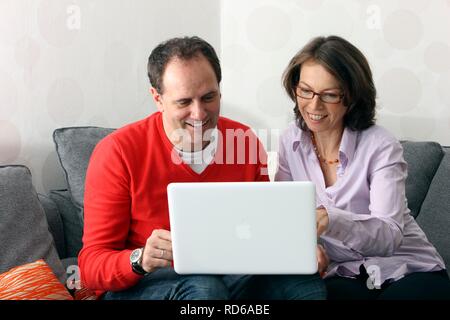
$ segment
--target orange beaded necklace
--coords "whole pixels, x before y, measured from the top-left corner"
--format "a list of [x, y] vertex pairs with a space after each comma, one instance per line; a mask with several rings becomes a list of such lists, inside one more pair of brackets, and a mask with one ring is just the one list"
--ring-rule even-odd
[[321, 156], [318, 150], [314, 135], [312, 132], [311, 130], [310, 132], [313, 148], [319, 161], [325, 164], [332, 165], [338, 163], [339, 163], [339, 159], [329, 160], [328, 160]]

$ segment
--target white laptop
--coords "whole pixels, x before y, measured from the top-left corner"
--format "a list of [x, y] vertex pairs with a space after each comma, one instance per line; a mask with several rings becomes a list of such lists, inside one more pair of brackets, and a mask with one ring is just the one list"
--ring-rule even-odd
[[169, 211], [175, 271], [180, 274], [312, 274], [317, 272], [316, 240], [315, 185], [311, 182], [240, 182], [172, 183], [167, 186]]

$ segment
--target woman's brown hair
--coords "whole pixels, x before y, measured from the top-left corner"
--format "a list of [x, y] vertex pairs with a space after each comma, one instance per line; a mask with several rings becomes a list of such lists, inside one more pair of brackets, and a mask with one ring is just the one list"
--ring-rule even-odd
[[303, 63], [310, 60], [320, 64], [330, 72], [339, 82], [343, 91], [344, 97], [343, 104], [349, 109], [344, 117], [344, 126], [354, 130], [363, 130], [371, 126], [375, 123], [376, 91], [372, 77], [372, 73], [367, 60], [360, 50], [343, 38], [336, 36], [329, 36], [327, 37], [317, 37], [313, 39], [308, 43], [292, 58], [284, 72], [282, 77], [283, 85], [288, 95], [295, 103], [294, 111], [298, 126], [302, 129], [306, 131], [306, 124], [298, 109], [297, 100], [294, 89], [298, 84], [300, 78], [301, 68]]

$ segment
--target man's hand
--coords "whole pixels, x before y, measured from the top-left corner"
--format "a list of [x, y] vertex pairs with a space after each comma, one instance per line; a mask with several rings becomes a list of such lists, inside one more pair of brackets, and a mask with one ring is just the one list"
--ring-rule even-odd
[[143, 254], [142, 265], [143, 269], [147, 272], [152, 272], [159, 268], [167, 267], [171, 266], [173, 258], [172, 252], [172, 248], [171, 235], [169, 230], [158, 229], [153, 231], [150, 237], [147, 239]]
[[316, 209], [316, 219], [317, 233], [317, 237], [320, 237], [321, 234], [327, 230], [329, 222], [328, 214], [325, 208], [321, 207], [321, 208]]
[[319, 273], [322, 278], [326, 275], [326, 271], [329, 264], [329, 259], [322, 245], [318, 244], [317, 247], [317, 251], [318, 269]]

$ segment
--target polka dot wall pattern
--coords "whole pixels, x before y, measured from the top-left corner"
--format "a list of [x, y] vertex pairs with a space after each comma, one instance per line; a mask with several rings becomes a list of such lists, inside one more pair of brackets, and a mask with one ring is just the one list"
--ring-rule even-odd
[[248, 65], [250, 58], [249, 54], [245, 46], [236, 44], [225, 47], [223, 50], [223, 59], [227, 61], [227, 64], [223, 67], [238, 72], [242, 72], [244, 68]]
[[[447, 120], [450, 116], [449, 104], [450, 100], [449, 79], [450, 69], [450, 30], [447, 23], [450, 19], [449, 1], [390, 0], [340, 0], [328, 1], [288, 0], [281, 2], [274, 0], [250, 0], [238, 5], [225, 1], [223, 5], [222, 25], [234, 24], [232, 30], [222, 29], [222, 35], [227, 44], [222, 48], [223, 66], [232, 70], [224, 79], [224, 87], [229, 89], [224, 96], [225, 101], [237, 107], [240, 105], [262, 118], [272, 127], [276, 126], [281, 112], [291, 113], [290, 100], [282, 101], [283, 89], [274, 85], [269, 89], [270, 78], [281, 77], [282, 70], [277, 71], [273, 66], [279, 63], [281, 58], [286, 64], [294, 53], [311, 38], [320, 35], [336, 34], [348, 39], [365, 53], [372, 68], [378, 92], [379, 118], [397, 118], [392, 121], [385, 121], [388, 130], [394, 131], [397, 137], [415, 137], [438, 141], [445, 145], [450, 145], [450, 128]], [[249, 53], [248, 62], [236, 69], [236, 50]], [[291, 23], [290, 37], [286, 38], [286, 24], [280, 24], [278, 14], [281, 10]], [[253, 87], [256, 91], [256, 95], [245, 95], [239, 88], [243, 87], [250, 88], [249, 83], [257, 83]], [[256, 14], [272, 7], [271, 18], [267, 18], [269, 14]], [[416, 128], [425, 114], [421, 134]], [[254, 37], [256, 30], [262, 31]]]
[[[353, 17], [347, 12], [346, 8], [331, 3], [325, 7], [325, 10], [312, 11], [309, 17], [307, 26], [308, 30], [312, 37], [320, 35], [335, 34], [344, 37], [350, 37], [353, 33], [355, 21]], [[339, 14], [335, 13], [339, 12]]]
[[444, 73], [450, 70], [450, 46], [444, 43], [440, 42], [432, 42], [426, 49], [424, 55], [424, 61], [426, 66], [431, 70], [437, 73]]
[[[289, 16], [282, 10], [273, 6], [264, 6], [255, 9], [249, 16], [246, 24], [247, 30], [247, 37], [251, 44], [260, 50], [265, 51], [270, 51], [282, 48], [290, 38], [292, 31], [292, 24]], [[275, 35], [271, 36], [274, 28], [280, 31]], [[261, 21], [266, 21], [266, 24], [261, 24]]]
[[5, 120], [9, 119], [17, 112], [18, 102], [18, 95], [17, 88], [12, 78], [9, 74], [2, 70], [0, 70], [0, 120]]
[[[147, 100], [148, 81], [145, 72], [146, 60], [151, 49], [165, 38], [185, 34], [202, 36], [217, 47], [220, 42], [219, 18], [212, 19], [209, 13], [214, 12], [219, 16], [220, 3], [216, 1], [197, 0], [193, 3], [177, 0], [162, 4], [158, 3], [156, 7], [171, 10], [155, 10], [155, 2], [144, 0], [135, 0], [130, 4], [117, 0], [0, 0], [0, 162], [5, 163], [22, 163], [28, 165], [33, 173], [33, 181], [38, 191], [45, 192], [53, 188], [62, 187], [63, 176], [55, 157], [52, 133], [55, 128], [67, 126], [87, 125], [117, 127], [144, 117], [156, 109]], [[178, 19], [177, 23], [173, 23], [174, 14]]]
[[[425, 140], [427, 141], [432, 140], [432, 135], [435, 129], [437, 123], [435, 119], [431, 116], [424, 116], [420, 117], [409, 117], [407, 121], [403, 121], [402, 122], [400, 118], [398, 122], [402, 130], [404, 136], [410, 140]], [[410, 134], [414, 132], [414, 135]]]
[[257, 105], [260, 111], [269, 116], [274, 117], [282, 117], [286, 111], [280, 104], [281, 101], [283, 101], [283, 94], [280, 77], [271, 77], [262, 81], [257, 88], [256, 95]]
[[398, 7], [407, 8], [407, 9], [412, 11], [415, 13], [420, 14], [428, 10], [432, 2], [433, 1], [421, 1], [401, 0], [395, 0], [397, 1], [397, 5]]
[[435, 88], [436, 81], [436, 77], [437, 77], [435, 73], [429, 69], [428, 68], [424, 68], [417, 72], [417, 78], [420, 80], [423, 90], [427, 90], [426, 87], [428, 86], [432, 86]]
[[[105, 51], [104, 60], [104, 72], [107, 78], [115, 82], [119, 83], [131, 79], [132, 75], [132, 69], [129, 67], [132, 63], [132, 54], [131, 49], [126, 44], [119, 42], [114, 42], [116, 43], [109, 44]], [[122, 63], [120, 63], [126, 61], [129, 65]]]
[[0, 24], [0, 43], [9, 45], [13, 45], [18, 41], [16, 40], [23, 37], [31, 30], [32, 26], [31, 23], [22, 17], [26, 16], [31, 15], [31, 9], [29, 5], [24, 1], [12, 0], [0, 0], [0, 11], [1, 15]]
[[75, 80], [68, 78], [56, 79], [49, 89], [47, 99], [47, 110], [49, 115], [57, 126], [70, 126], [77, 122], [84, 110], [84, 97], [83, 92], [79, 85]]
[[371, 51], [376, 58], [381, 59], [386, 59], [392, 56], [394, 52], [394, 49], [382, 38], [377, 38], [372, 42]]
[[[188, 34], [199, 34], [219, 49], [224, 75], [222, 86], [231, 90], [224, 90], [222, 109], [230, 117], [253, 125], [257, 128], [283, 129], [292, 118], [292, 104], [281, 89], [281, 72], [294, 53], [311, 38], [318, 35], [338, 34], [347, 38], [366, 53], [374, 73], [380, 105], [379, 117], [398, 138], [406, 137], [434, 140], [450, 146], [450, 68], [449, 64], [450, 30], [450, 0], [429, 1], [417, 0], [272, 0], [220, 1], [198, 0], [187, 3], [183, 0], [173, 0], [169, 4], [158, 2], [156, 11], [152, 1], [134, 0], [132, 5], [126, 5], [120, 0], [0, 0], [0, 162], [27, 163], [31, 168], [39, 191], [58, 186], [62, 180], [52, 153], [54, 148], [50, 133], [57, 127], [79, 125], [101, 125], [118, 127], [140, 115], [154, 110], [153, 104], [144, 106], [141, 91], [148, 91], [148, 81], [138, 64], [145, 65], [146, 56], [155, 45], [167, 37]], [[204, 13], [216, 13], [212, 19]], [[180, 22], [172, 24], [174, 15]]]
[[16, 44], [15, 49], [15, 54], [14, 52], [16, 62], [18, 65], [23, 67], [28, 70], [32, 69], [38, 62], [40, 55], [40, 47], [36, 40], [29, 36], [25, 36], [19, 40]]
[[420, 81], [414, 73], [414, 72], [404, 68], [392, 68], [382, 75], [377, 85], [379, 94], [379, 96], [383, 97], [383, 106], [395, 113], [405, 113], [417, 107], [422, 93], [422, 89]]
[[81, 28], [81, 10], [79, 6], [75, 4], [73, 0], [42, 0], [37, 9], [37, 23], [42, 37], [51, 45], [60, 48], [66, 47], [72, 44], [74, 40], [78, 35]]
[[13, 123], [4, 120], [0, 120], [0, 165], [4, 165], [16, 162], [20, 153], [22, 145], [22, 142], [19, 130]]
[[107, 121], [104, 115], [95, 115], [89, 119], [88, 123], [95, 124], [95, 126], [109, 128], [113, 128], [108, 120]]
[[295, 0], [294, 3], [296, 5], [303, 9], [310, 10], [316, 10], [321, 8], [325, 1], [323, 0], [310, 1], [308, 0]]
[[448, 107], [446, 108], [450, 107], [450, 87], [449, 89], [450, 83], [450, 72], [449, 72], [440, 76], [438, 82], [437, 89], [440, 100], [443, 103]]
[[418, 16], [412, 12], [407, 10], [399, 10], [392, 13], [387, 17], [383, 27], [383, 33], [386, 41], [394, 48], [406, 50], [411, 49], [418, 45], [423, 36], [424, 28], [423, 24]]
[[[238, 18], [234, 17], [233, 13], [228, 13], [226, 19], [222, 19], [221, 22], [222, 43], [226, 44], [226, 40], [227, 41], [231, 43], [236, 44], [240, 35], [240, 22]], [[224, 53], [227, 50], [223, 50]]]

